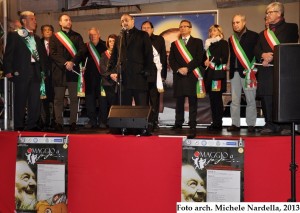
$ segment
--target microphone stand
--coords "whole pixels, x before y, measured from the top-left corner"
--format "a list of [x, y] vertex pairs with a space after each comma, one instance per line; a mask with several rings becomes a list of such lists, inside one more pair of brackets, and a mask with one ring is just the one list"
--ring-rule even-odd
[[[122, 27], [119, 38], [119, 45], [118, 58], [116, 67], [117, 71], [117, 75], [118, 75], [117, 79], [116, 90], [119, 90], [119, 106], [122, 106], [122, 66], [121, 61], [122, 49], [123, 39], [125, 31], [124, 27], [123, 29]], [[121, 128], [121, 133], [124, 137], [128, 129], [124, 128]]]
[[290, 165], [291, 179], [291, 198], [288, 199], [288, 202], [296, 202], [296, 173], [298, 166], [296, 163], [296, 144], [295, 127], [295, 122], [292, 122], [292, 126], [291, 124], [292, 129], [291, 146], [291, 161]]
[[121, 107], [122, 103], [122, 73], [121, 58], [122, 48], [124, 32], [124, 29], [122, 29], [120, 33], [119, 40], [119, 45], [118, 58], [116, 67], [117, 71], [117, 77], [118, 75], [117, 79], [116, 90], [115, 88], [116, 92], [118, 89], [119, 93], [119, 104]]

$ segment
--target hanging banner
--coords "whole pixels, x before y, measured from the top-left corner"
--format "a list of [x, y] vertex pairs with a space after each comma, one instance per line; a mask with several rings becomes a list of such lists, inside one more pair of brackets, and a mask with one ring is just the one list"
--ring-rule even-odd
[[16, 171], [15, 186], [15, 204], [16, 212], [21, 213], [33, 212], [38, 213], [43, 213], [47, 212], [56, 213], [67, 213], [67, 180], [68, 144], [68, 139], [65, 137], [34, 137], [19, 137], [17, 147]]
[[243, 190], [244, 186], [244, 140], [204, 139], [188, 139], [183, 142], [182, 163], [181, 201], [182, 202], [240, 202], [244, 200]]

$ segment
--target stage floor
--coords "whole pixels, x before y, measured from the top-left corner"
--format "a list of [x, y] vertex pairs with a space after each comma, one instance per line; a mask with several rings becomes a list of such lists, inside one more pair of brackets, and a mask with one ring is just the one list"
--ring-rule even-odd
[[[267, 134], [260, 134], [261, 127], [257, 127], [255, 132], [248, 132], [247, 127], [242, 127], [239, 131], [231, 132], [227, 131], [227, 127], [223, 127], [222, 131], [208, 131], [206, 126], [197, 126], [196, 133], [196, 137], [201, 137], [205, 136], [212, 137], [254, 137], [258, 136], [260, 137], [281, 136], [281, 133], [276, 133], [265, 135]], [[98, 128], [88, 129], [81, 125], [78, 125], [77, 131], [69, 132], [69, 126], [65, 125], [62, 132], [56, 132], [51, 129], [47, 129], [47, 130], [42, 132], [47, 132], [63, 134], [106, 134], [121, 135], [120, 129], [102, 129]], [[168, 135], [169, 136], [188, 136], [191, 134], [188, 126], [183, 126], [183, 128], [179, 130], [172, 130], [170, 126], [163, 126], [156, 129], [152, 132], [152, 136]], [[139, 136], [140, 130], [138, 129], [131, 129], [127, 135], [135, 135]], [[299, 136], [299, 131], [294, 132]]]

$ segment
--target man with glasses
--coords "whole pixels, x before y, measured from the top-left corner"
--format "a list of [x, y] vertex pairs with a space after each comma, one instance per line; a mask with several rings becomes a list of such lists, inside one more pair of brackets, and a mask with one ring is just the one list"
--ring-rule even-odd
[[273, 109], [272, 105], [273, 101], [273, 66], [273, 58], [274, 46], [279, 44], [286, 43], [297, 43], [299, 37], [298, 32], [298, 28], [297, 24], [293, 23], [286, 23], [284, 17], [284, 7], [282, 3], [278, 2], [273, 2], [267, 6], [266, 11], [266, 21], [269, 25], [269, 28], [262, 31], [259, 35], [259, 39], [256, 45], [255, 50], [255, 55], [257, 59], [261, 59], [262, 64], [259, 68], [258, 73], [258, 94], [261, 98], [262, 108], [265, 119], [266, 124], [262, 130], [260, 134], [267, 134], [279, 132], [282, 134], [290, 134], [290, 130], [286, 129], [282, 129], [279, 125], [274, 123], [272, 117]]
[[[173, 80], [174, 96], [176, 99], [176, 107], [175, 124], [172, 130], [182, 129], [182, 125], [184, 121], [184, 106], [185, 98], [188, 97], [189, 105], [189, 124], [191, 131], [192, 135], [195, 135], [196, 130], [197, 104], [197, 90], [196, 90], [198, 81], [202, 75], [200, 69], [201, 64], [204, 52], [203, 43], [201, 39], [195, 38], [191, 36], [192, 26], [191, 22], [188, 20], [182, 20], [179, 26], [180, 34], [180, 38], [172, 43], [170, 51], [169, 60], [170, 66], [173, 71]], [[185, 57], [187, 55], [190, 57]]]

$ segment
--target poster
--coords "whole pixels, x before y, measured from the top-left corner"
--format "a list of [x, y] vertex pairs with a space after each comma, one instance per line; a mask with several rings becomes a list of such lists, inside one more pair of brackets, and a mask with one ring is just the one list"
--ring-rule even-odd
[[[153, 23], [154, 29], [154, 34], [163, 36], [165, 40], [166, 48], [167, 56], [170, 51], [171, 43], [177, 39], [179, 35], [179, 25], [181, 20], [185, 19], [191, 21], [192, 25], [192, 29], [191, 36], [202, 39], [204, 43], [208, 36], [208, 30], [210, 26], [218, 22], [218, 10], [209, 10], [207, 11], [191, 11], [187, 12], [165, 13], [134, 14], [133, 14], [135, 21], [135, 26], [139, 29], [141, 29], [141, 26], [144, 21], [149, 21]], [[173, 125], [175, 121], [175, 105], [176, 103], [173, 97], [173, 72], [168, 65], [167, 72], [167, 77], [164, 84], [164, 88], [165, 92], [160, 95], [160, 105], [159, 124], [164, 126], [169, 125]], [[211, 120], [211, 114], [210, 110], [209, 97], [198, 100], [198, 107], [197, 120], [198, 124], [210, 124]], [[188, 124], [188, 102], [186, 98], [185, 107], [185, 120], [184, 124]]]
[[181, 202], [240, 202], [244, 200], [243, 190], [244, 192], [244, 142], [242, 139], [238, 140], [218, 139], [188, 139], [183, 142], [182, 159], [182, 169], [181, 192]]
[[19, 137], [17, 147], [16, 169], [15, 188], [15, 202], [16, 212], [21, 213], [33, 212], [38, 213], [50, 212], [53, 213], [67, 213], [67, 174], [68, 152], [68, 139], [65, 137]]

